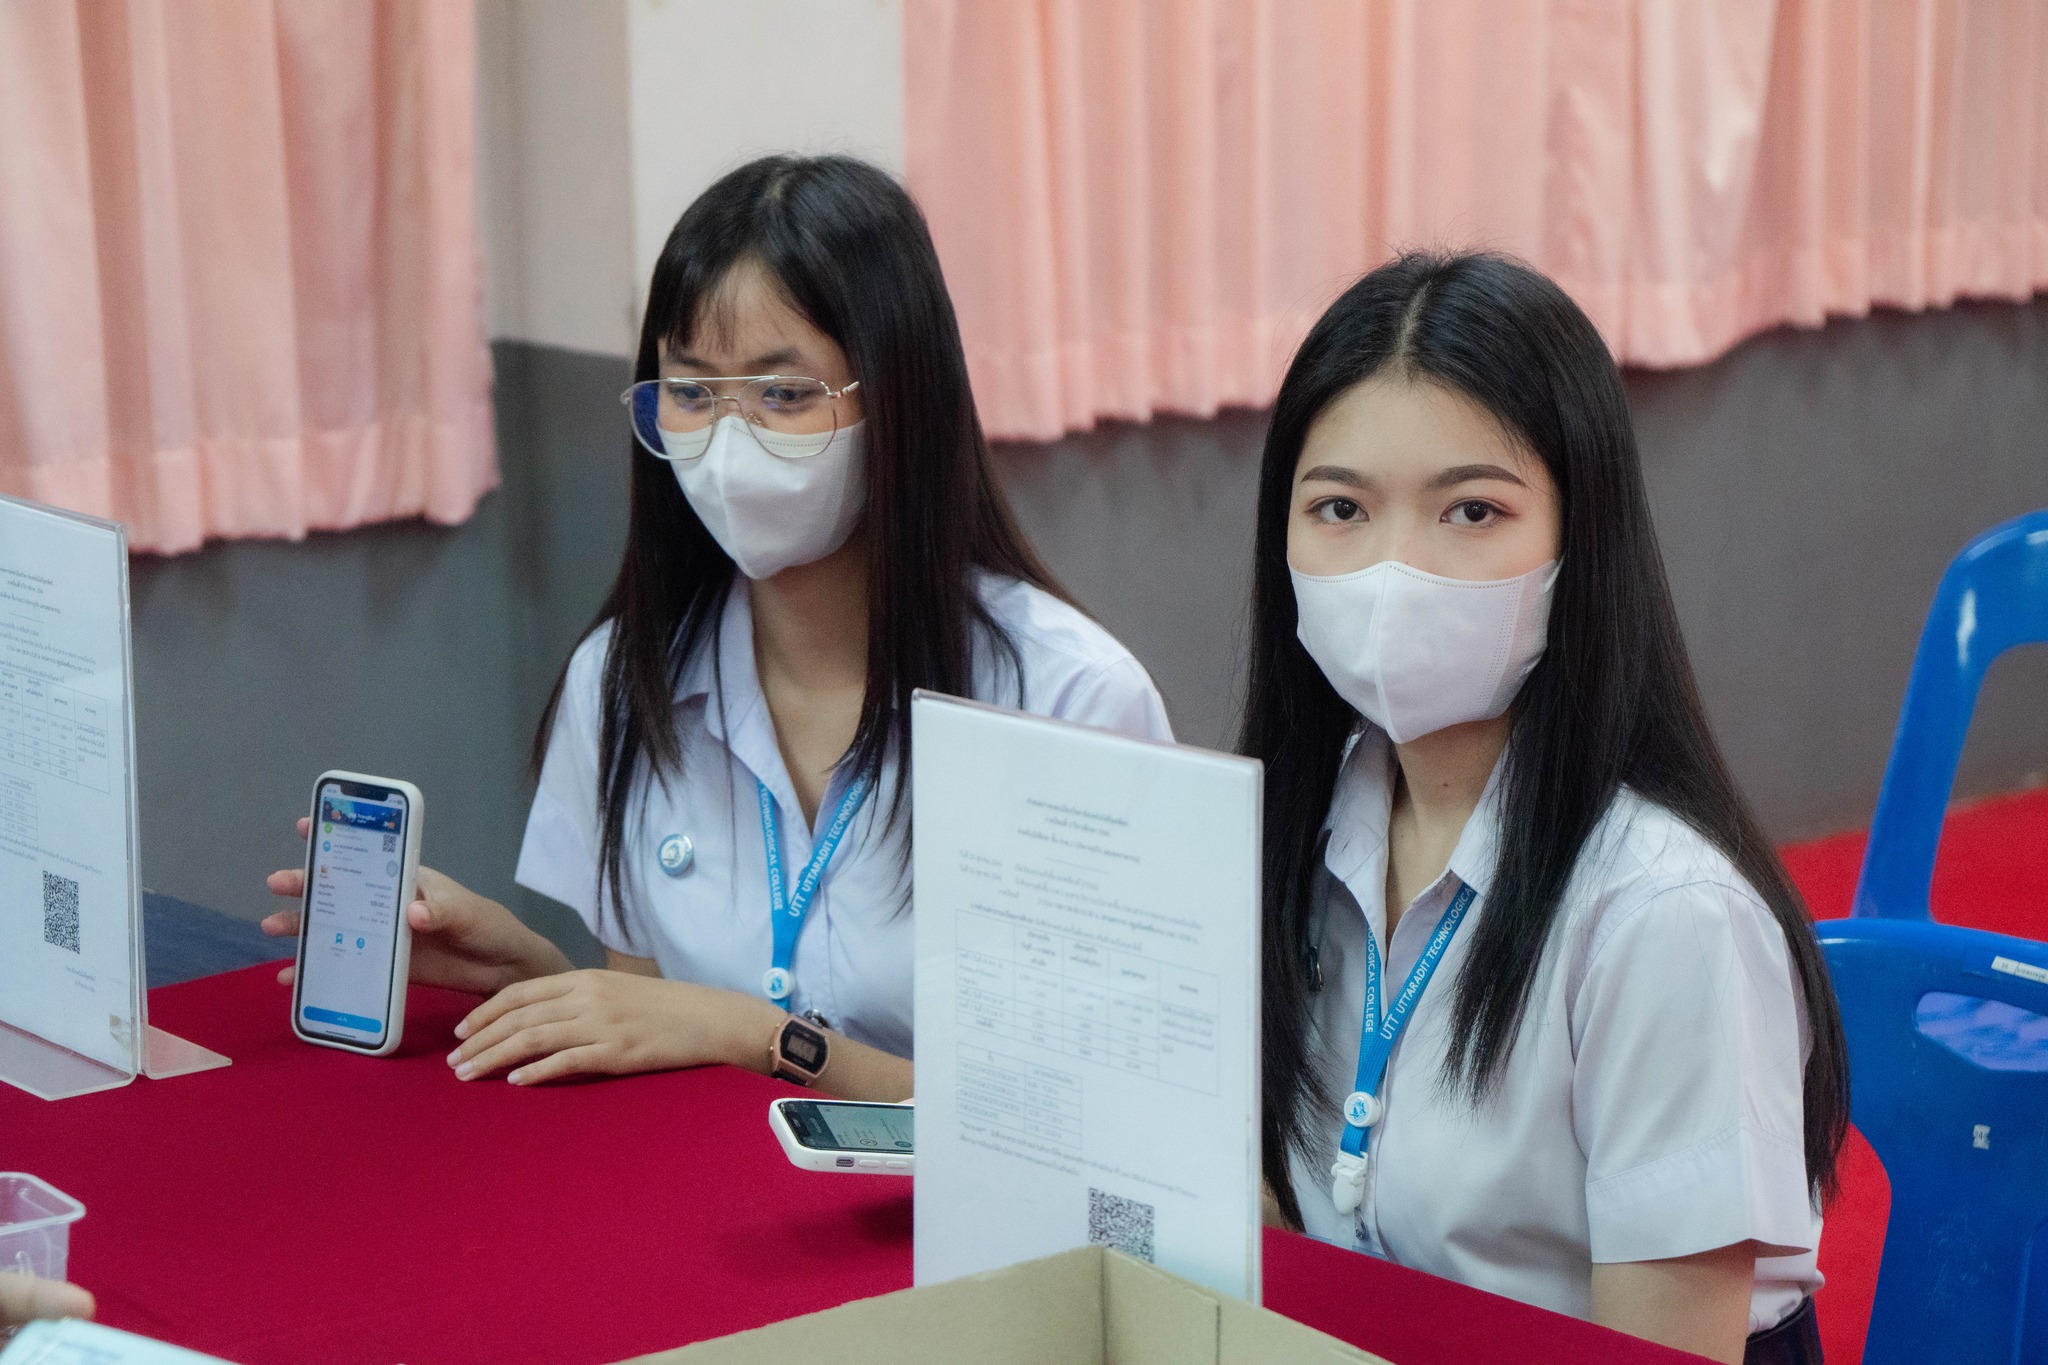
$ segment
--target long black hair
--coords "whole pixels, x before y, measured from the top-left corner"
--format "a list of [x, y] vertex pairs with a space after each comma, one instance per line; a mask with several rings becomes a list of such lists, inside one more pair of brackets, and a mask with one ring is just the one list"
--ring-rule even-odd
[[1682, 818], [1731, 860], [1782, 926], [1812, 1036], [1803, 1085], [1805, 1161], [1812, 1195], [1830, 1194], [1849, 1109], [1846, 1053], [1836, 1001], [1801, 899], [1737, 790], [1712, 737], [1686, 653], [1659, 552], [1620, 375], [1593, 324], [1552, 281], [1500, 255], [1409, 253], [1359, 279], [1322, 317], [1295, 355], [1276, 401], [1264, 451], [1258, 501], [1252, 616], [1253, 649], [1241, 745], [1265, 763], [1263, 1006], [1264, 1165], [1269, 1184], [1293, 1223], [1301, 1219], [1288, 1174], [1289, 1151], [1309, 1151], [1322, 1097], [1310, 1067], [1311, 880], [1347, 737], [1359, 721], [1296, 638], [1297, 607], [1285, 557], [1295, 466], [1311, 423], [1339, 395], [1372, 376], [1390, 372], [1442, 385], [1479, 403], [1546, 466], [1562, 498], [1561, 552], [1544, 653], [1512, 705], [1497, 868], [1452, 998], [1452, 1044], [1442, 1081], [1480, 1102], [1498, 1082], [1510, 1055], [1567, 883], [1586, 840], [1624, 786]]
[[[879, 168], [846, 156], [769, 156], [735, 169], [702, 193], [675, 224], [652, 273], [634, 380], [658, 378], [660, 350], [685, 351], [723, 281], [740, 263], [758, 263], [795, 310], [843, 349], [861, 389], [868, 453], [868, 632], [865, 695], [856, 734], [842, 762], [875, 778], [892, 751], [907, 747], [908, 704], [914, 688], [968, 694], [977, 633], [1017, 661], [1015, 647], [981, 604], [971, 580], [977, 568], [1025, 581], [1065, 599], [1018, 529], [991, 472], [953, 309], [924, 219], [905, 189]], [[612, 629], [604, 667], [599, 756], [600, 870], [615, 907], [623, 903], [623, 856], [636, 786], [648, 773], [664, 781], [680, 773], [681, 749], [673, 721], [673, 698], [687, 660], [712, 639], [736, 569], [687, 501], [669, 465], [641, 449], [621, 423], [631, 467], [628, 540], [617, 576], [591, 627]], [[543, 762], [566, 667], [535, 735], [533, 759]], [[891, 797], [891, 819], [901, 806], [901, 789]]]

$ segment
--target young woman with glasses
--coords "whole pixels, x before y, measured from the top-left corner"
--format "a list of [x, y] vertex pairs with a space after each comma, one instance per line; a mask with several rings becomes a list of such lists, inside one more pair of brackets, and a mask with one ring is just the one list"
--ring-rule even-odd
[[[653, 272], [633, 386], [624, 396], [632, 461], [628, 545], [612, 591], [562, 674], [535, 743], [541, 770], [516, 880], [575, 908], [607, 948], [608, 969], [574, 972], [559, 950], [495, 904], [423, 868], [412, 918], [414, 978], [491, 995], [461, 1026], [450, 1063], [465, 1080], [505, 1071], [514, 1083], [722, 1062], [780, 1073], [848, 1098], [902, 1099], [911, 1093], [912, 934], [909, 893], [908, 704], [914, 688], [932, 689], [1154, 738], [1170, 737], [1161, 699], [1140, 664], [1066, 598], [1019, 532], [989, 467], [954, 316], [922, 215], [887, 174], [854, 159], [770, 157], [737, 169], [707, 190], [679, 219]], [[297, 896], [300, 873], [278, 872], [271, 888]], [[296, 932], [295, 913], [268, 922], [274, 933]]]

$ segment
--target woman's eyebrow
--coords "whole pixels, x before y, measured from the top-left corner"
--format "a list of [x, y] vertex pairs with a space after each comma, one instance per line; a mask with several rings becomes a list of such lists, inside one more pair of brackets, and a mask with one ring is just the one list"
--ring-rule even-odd
[[1374, 487], [1373, 480], [1355, 470], [1342, 466], [1325, 464], [1313, 467], [1303, 472], [1298, 481], [1302, 483], [1318, 481], [1335, 483], [1348, 487], [1364, 490]]
[[1445, 469], [1432, 478], [1426, 486], [1427, 491], [1441, 491], [1465, 482], [1477, 480], [1495, 480], [1508, 482], [1527, 488], [1526, 482], [1507, 468], [1492, 464], [1466, 464]]
[[[756, 357], [751, 362], [747, 373], [756, 374], [776, 373], [780, 367], [801, 360], [801, 355], [795, 348], [785, 347]], [[665, 362], [674, 367], [693, 371], [702, 374], [710, 368], [709, 364], [700, 357], [690, 353], [670, 353], [664, 357]]]

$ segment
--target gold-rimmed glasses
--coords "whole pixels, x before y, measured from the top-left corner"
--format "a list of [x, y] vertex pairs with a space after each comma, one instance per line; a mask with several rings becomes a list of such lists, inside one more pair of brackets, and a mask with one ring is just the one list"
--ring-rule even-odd
[[762, 375], [756, 376], [671, 378], [636, 382], [620, 398], [630, 411], [634, 433], [641, 445], [656, 457], [673, 461], [699, 458], [709, 446], [710, 432], [730, 404], [770, 453], [785, 458], [805, 458], [825, 450], [840, 425], [837, 400], [860, 388], [859, 380], [835, 390], [818, 379], [800, 376]]

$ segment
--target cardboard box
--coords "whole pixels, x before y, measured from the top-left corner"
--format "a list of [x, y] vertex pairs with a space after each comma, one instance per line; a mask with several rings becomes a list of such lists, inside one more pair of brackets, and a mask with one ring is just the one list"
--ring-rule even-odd
[[864, 1300], [739, 1334], [640, 1358], [629, 1365], [788, 1365], [801, 1360], [839, 1365], [1231, 1365], [1335, 1365], [1339, 1362], [1387, 1362], [1310, 1328], [1208, 1290], [1124, 1255], [1091, 1246], [981, 1275]]

